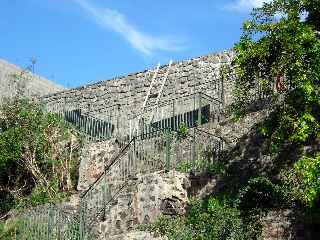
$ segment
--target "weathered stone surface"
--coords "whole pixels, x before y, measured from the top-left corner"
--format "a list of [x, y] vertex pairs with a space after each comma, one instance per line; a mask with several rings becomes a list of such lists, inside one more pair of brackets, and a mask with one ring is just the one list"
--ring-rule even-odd
[[[151, 70], [135, 73], [122, 77], [117, 77], [111, 80], [105, 81], [66, 91], [46, 96], [42, 100], [49, 105], [54, 105], [61, 104], [74, 105], [86, 111], [90, 111], [90, 115], [95, 115], [103, 117], [98, 109], [104, 108], [112, 105], [119, 104], [122, 111], [132, 115], [140, 111], [150, 85], [152, 77], [154, 73], [154, 69]], [[230, 65], [230, 62], [234, 55], [233, 51], [228, 51], [195, 58], [185, 61], [173, 63], [168, 76], [162, 95], [161, 101], [165, 102], [177, 96], [182, 97], [190, 94], [194, 92], [202, 92], [214, 97], [220, 98], [224, 88], [224, 101], [227, 105], [232, 100], [231, 93], [231, 88], [234, 77], [233, 71], [227, 76], [225, 84], [221, 82], [220, 70], [222, 65], [226, 64]], [[156, 80], [158, 87], [154, 88], [150, 95], [156, 96], [160, 88], [161, 79], [163, 79], [169, 66], [167, 64], [160, 69]]]
[[118, 235], [113, 236], [108, 239], [113, 240], [165, 240], [168, 238], [164, 237], [157, 237], [148, 232], [140, 231], [130, 231], [130, 232]]
[[79, 169], [79, 177], [77, 189], [80, 191], [85, 190], [102, 174], [104, 170], [104, 166], [107, 165], [120, 149], [114, 139], [110, 139], [110, 140], [98, 142], [88, 142], [84, 147], [81, 154], [81, 159]]
[[292, 211], [290, 210], [281, 210], [277, 211], [272, 211], [267, 214], [262, 220], [261, 218], [262, 224], [262, 234], [261, 236], [263, 240], [269, 240], [284, 239], [288, 240], [292, 239], [296, 239], [293, 230], [293, 220]]
[[[138, 176], [138, 178], [129, 184], [128, 187], [121, 192], [114, 203], [108, 209], [107, 219], [95, 226], [96, 232], [100, 239], [121, 239], [119, 237], [128, 237], [123, 239], [133, 239], [130, 234], [126, 235], [129, 232], [134, 230], [141, 224], [148, 224], [154, 222], [157, 217], [161, 214], [178, 215], [184, 214], [187, 201], [187, 189], [183, 188], [188, 180], [187, 175], [173, 171], [168, 172], [160, 171], [144, 175]], [[144, 233], [135, 239], [149, 239], [150, 235]]]

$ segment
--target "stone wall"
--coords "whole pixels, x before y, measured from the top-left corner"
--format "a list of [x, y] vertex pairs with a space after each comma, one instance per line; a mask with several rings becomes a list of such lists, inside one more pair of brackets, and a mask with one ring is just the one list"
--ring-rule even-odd
[[30, 73], [30, 71], [24, 71], [18, 67], [5, 61], [0, 59], [0, 100], [9, 97], [13, 97], [17, 95], [22, 96], [41, 96], [56, 92], [61, 91], [65, 89], [63, 87], [53, 83], [46, 79], [37, 75]]
[[77, 190], [81, 191], [85, 190], [103, 173], [105, 165], [107, 165], [111, 161], [112, 157], [116, 156], [120, 149], [114, 138], [106, 141], [96, 142], [87, 142], [84, 146], [82, 150], [80, 158], [79, 175]]
[[[108, 112], [110, 107], [117, 105], [120, 106], [120, 110], [126, 114], [137, 114], [141, 109], [149, 88], [155, 69], [151, 69], [121, 77], [116, 77], [110, 80], [99, 82], [94, 84], [49, 95], [43, 98], [44, 102], [49, 106], [55, 106], [60, 104], [82, 109], [91, 112], [92, 115], [103, 117]], [[160, 89], [161, 81], [168, 72], [168, 77], [162, 93], [161, 101], [164, 102], [176, 97], [180, 97], [189, 95], [195, 92], [203, 92], [214, 98], [221, 99], [227, 104], [231, 102], [231, 87], [234, 77], [233, 73], [228, 76], [226, 81], [222, 82], [220, 72], [222, 64], [229, 64], [235, 54], [230, 51], [194, 58], [190, 60], [173, 63], [168, 71], [168, 66], [168, 65], [161, 66], [158, 72], [156, 80], [156, 87], [151, 91], [150, 100], [150, 104], [154, 103], [157, 97], [157, 94]]]
[[[107, 239], [119, 240], [122, 239], [131, 239], [128, 237], [134, 233], [141, 224], [148, 224], [155, 221], [159, 214], [174, 215], [181, 215], [185, 213], [185, 209], [187, 202], [187, 189], [189, 185], [188, 175], [172, 171], [168, 172], [161, 171], [139, 176], [132, 182], [127, 184], [127, 186], [109, 206], [107, 212], [105, 221], [99, 222], [95, 225], [95, 232], [100, 240]], [[148, 235], [149, 239], [153, 239], [150, 234], [139, 232], [135, 239], [144, 239]]]

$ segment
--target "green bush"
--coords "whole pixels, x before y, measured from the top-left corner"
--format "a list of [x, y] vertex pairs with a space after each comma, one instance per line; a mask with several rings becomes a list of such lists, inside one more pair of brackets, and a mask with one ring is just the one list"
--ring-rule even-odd
[[188, 128], [186, 124], [185, 123], [181, 123], [179, 126], [179, 127], [177, 131], [178, 139], [182, 139], [187, 137], [188, 133]]
[[75, 188], [77, 180], [77, 169], [79, 162], [79, 155], [81, 144], [78, 134], [71, 128], [64, 123], [64, 121], [55, 114], [46, 112], [40, 103], [26, 99], [14, 99], [4, 103], [0, 108], [0, 184], [1, 188], [0, 195], [1, 202], [4, 202], [0, 208], [1, 213], [6, 212], [15, 206], [21, 206], [28, 204], [35, 205], [61, 198], [64, 192], [70, 192]]
[[304, 204], [305, 206], [309, 207], [313, 207], [318, 200], [319, 202], [320, 196], [320, 154], [314, 156], [304, 157], [297, 161], [293, 166], [293, 168], [288, 171], [283, 171], [282, 175], [283, 177], [284, 184], [291, 190], [291, 194], [292, 198], [297, 200]]
[[189, 161], [182, 161], [177, 164], [176, 169], [177, 171], [187, 173], [193, 171], [191, 170], [200, 171], [204, 171], [215, 174], [224, 174], [225, 172], [225, 167], [223, 164], [217, 163], [211, 163], [206, 159], [198, 159], [193, 163]]
[[[260, 128], [261, 132], [270, 139], [272, 152], [278, 152], [285, 142], [304, 143], [320, 136], [320, 126], [319, 122], [320, 112], [320, 39], [318, 34], [320, 23], [318, 15], [320, 7], [319, 0], [310, 1], [300, 0], [293, 1], [287, 0], [272, 0], [261, 7], [253, 10], [251, 19], [243, 23], [243, 32], [239, 41], [235, 46], [236, 56], [234, 62], [237, 73], [234, 94], [235, 100], [231, 107], [236, 118], [243, 116], [250, 111], [257, 100], [254, 96], [258, 89], [268, 94], [270, 101], [271, 116], [264, 126]], [[301, 14], [307, 15], [307, 19], [301, 19]]]
[[17, 229], [21, 228], [22, 224], [23, 224], [22, 221], [15, 219], [11, 219], [4, 222], [2, 221], [0, 221], [0, 239], [3, 240], [8, 240], [23, 239], [27, 239], [26, 236], [23, 236], [19, 235], [19, 230]]
[[236, 209], [229, 206], [224, 202], [214, 198], [210, 198], [204, 202], [198, 201], [193, 201], [186, 216], [174, 217], [162, 216], [151, 226], [148, 229], [158, 234], [167, 236], [169, 240], [185, 239], [188, 240], [213, 240], [217, 239], [236, 240], [248, 239], [245, 230], [245, 228], [240, 217], [240, 212]]
[[281, 206], [286, 200], [287, 191], [286, 191], [279, 185], [273, 183], [266, 177], [258, 177], [254, 178], [251, 178], [248, 182], [246, 186], [239, 191], [238, 197], [236, 201], [238, 208], [242, 211], [249, 214], [253, 213], [257, 213], [263, 211], [267, 211], [273, 208]]

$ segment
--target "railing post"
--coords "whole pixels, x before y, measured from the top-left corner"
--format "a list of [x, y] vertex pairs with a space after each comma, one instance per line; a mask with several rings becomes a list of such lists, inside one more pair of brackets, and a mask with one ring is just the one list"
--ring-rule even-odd
[[173, 99], [172, 114], [171, 129], [174, 130], [178, 129], [178, 126], [175, 126], [175, 99]]
[[196, 129], [194, 126], [193, 130], [192, 143], [192, 172], [195, 173], [196, 157], [196, 136], [195, 138], [196, 133]]
[[119, 137], [120, 132], [119, 127], [120, 122], [119, 124], [120, 118], [119, 120], [120, 116], [120, 106], [118, 103], [117, 107], [117, 111], [116, 124], [116, 134], [115, 132], [116, 137]]
[[136, 176], [138, 173], [138, 171], [136, 161], [136, 138], [134, 135], [133, 140], [133, 150], [132, 163], [132, 167], [134, 170]]
[[52, 223], [53, 218], [52, 213], [52, 206], [50, 203], [48, 213], [48, 224], [47, 235], [47, 239], [49, 240], [51, 239]]
[[106, 167], [104, 167], [104, 179], [103, 194], [103, 218], [105, 221], [106, 217], [106, 210], [107, 200], [108, 202], [107, 197], [107, 182], [106, 171]]
[[171, 133], [169, 129], [166, 129], [165, 133], [166, 139], [165, 144], [166, 142], [166, 151], [165, 155], [166, 159], [166, 169], [164, 170], [169, 171], [170, 169], [170, 160], [171, 148], [170, 150], [171, 146]]
[[85, 238], [85, 223], [84, 214], [86, 206], [85, 198], [80, 205], [80, 211], [79, 218], [80, 216], [79, 229], [79, 240], [84, 240]]
[[222, 107], [223, 109], [225, 105], [225, 100], [224, 93], [225, 89], [224, 88], [224, 77], [222, 77], [221, 80], [221, 90], [220, 95]]
[[197, 126], [200, 126], [202, 123], [202, 104], [201, 99], [202, 101], [201, 97], [201, 93], [199, 93], [198, 96], [199, 100], [198, 115], [198, 122]]

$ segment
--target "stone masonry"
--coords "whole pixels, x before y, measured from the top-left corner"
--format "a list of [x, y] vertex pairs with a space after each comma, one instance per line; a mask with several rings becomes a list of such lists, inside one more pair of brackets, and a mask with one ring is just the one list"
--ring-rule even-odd
[[[155, 68], [121, 77], [116, 77], [110, 80], [104, 81], [89, 85], [45, 96], [43, 100], [48, 106], [61, 105], [75, 106], [95, 116], [103, 116], [113, 106], [118, 105], [121, 112], [127, 115], [136, 114], [140, 111], [148, 91]], [[214, 98], [220, 99], [224, 97], [223, 101], [227, 104], [231, 102], [231, 87], [234, 74], [229, 75], [226, 82], [221, 82], [221, 67], [226, 64], [229, 65], [234, 55], [233, 51], [227, 51], [222, 53], [212, 54], [205, 56], [194, 58], [190, 60], [173, 63], [168, 73], [168, 77], [161, 97], [161, 103], [176, 97], [183, 97], [194, 93], [203, 92]], [[168, 70], [168, 64], [160, 67], [156, 80], [158, 87]], [[155, 102], [158, 91], [152, 91], [150, 97], [150, 104]]]
[[115, 240], [126, 239], [130, 239], [129, 235], [138, 235], [135, 239], [154, 239], [151, 235], [147, 233], [136, 232], [136, 228], [142, 224], [148, 224], [155, 221], [160, 213], [168, 215], [181, 215], [185, 213], [185, 209], [187, 202], [187, 189], [189, 186], [189, 181], [187, 175], [173, 171], [168, 172], [162, 171], [139, 176], [138, 176], [136, 180], [127, 186], [110, 205], [107, 214], [106, 220], [95, 225], [95, 231], [100, 240], [109, 239]]

